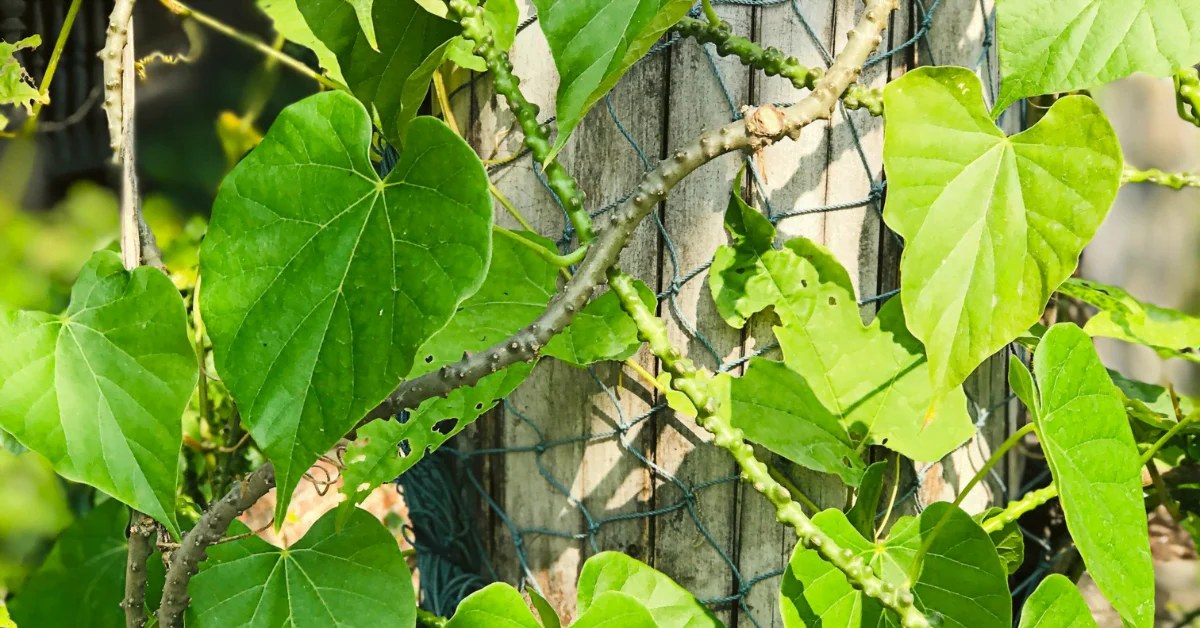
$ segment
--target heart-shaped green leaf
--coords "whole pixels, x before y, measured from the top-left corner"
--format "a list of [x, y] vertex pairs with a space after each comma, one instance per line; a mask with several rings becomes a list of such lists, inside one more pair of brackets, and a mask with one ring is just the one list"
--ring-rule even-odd
[[741, 200], [735, 190], [725, 219], [735, 245], [718, 248], [710, 274], [710, 290], [726, 320], [737, 327], [753, 314], [771, 306], [784, 324], [774, 329], [784, 353], [784, 365], [761, 358], [753, 359], [745, 375], [732, 383], [733, 422], [753, 440], [803, 466], [838, 475], [855, 486], [864, 468], [859, 452], [869, 444], [882, 444], [915, 460], [937, 460], [969, 438], [975, 432], [961, 389], [956, 386], [943, 401], [942, 423], [937, 430], [921, 430], [932, 393], [923, 346], [906, 330], [903, 313], [897, 299], [886, 303], [870, 326], [863, 326], [849, 275], [828, 250], [804, 238], [793, 239], [778, 251], [771, 246], [776, 231], [764, 217]]
[[1086, 602], [1073, 582], [1061, 574], [1053, 574], [1043, 580], [1025, 603], [1021, 615], [1019, 628], [1096, 628], [1097, 625]]
[[1051, 3], [1040, 0], [1005, 0], [997, 4], [997, 33], [1002, 83], [997, 112], [1023, 97], [1090, 88], [1140, 72], [1165, 77], [1200, 61], [1200, 6], [1193, 0], [1057, 0]]
[[578, 611], [584, 613], [595, 606], [600, 597], [609, 592], [619, 592], [633, 597], [649, 610], [657, 628], [719, 628], [723, 626], [710, 611], [686, 590], [664, 574], [637, 560], [617, 552], [602, 552], [591, 557], [585, 563], [578, 582]]
[[1071, 278], [1058, 287], [1058, 292], [1078, 299], [1099, 309], [1098, 313], [1086, 322], [1083, 330], [1092, 336], [1112, 337], [1124, 341], [1150, 347], [1164, 357], [1178, 357], [1194, 362], [1200, 362], [1200, 353], [1196, 352], [1200, 344], [1200, 319], [1175, 310], [1141, 302], [1120, 288], [1086, 280]]
[[[928, 616], [939, 615], [943, 626], [957, 628], [1009, 628], [1011, 624], [1011, 604], [1006, 573], [986, 532], [963, 511], [945, 501], [930, 505], [918, 518], [905, 517], [896, 522], [888, 539], [873, 543], [863, 538], [839, 510], [826, 510], [813, 517], [813, 523], [836, 541], [838, 545], [858, 557], [886, 582], [894, 586], [907, 583], [910, 568], [921, 546], [949, 510], [949, 517], [931, 542], [918, 577], [911, 587], [916, 607]], [[875, 600], [852, 588], [844, 575], [812, 550], [797, 545], [782, 579], [780, 594], [782, 618], [785, 628], [862, 628], [897, 624], [896, 618]]]
[[292, 491], [310, 465], [391, 392], [412, 367], [418, 348], [448, 323], [460, 302], [479, 288], [490, 258], [492, 207], [485, 171], [472, 149], [441, 122], [424, 116], [413, 121], [406, 149], [386, 181], [378, 179], [369, 160], [370, 122], [364, 107], [342, 92], [316, 94], [282, 111], [262, 142], [224, 180], [213, 210], [213, 221], [201, 252], [203, 283], [201, 305], [220, 375], [229, 388], [254, 439], [274, 463], [279, 491], [276, 522], [283, 522]]
[[885, 134], [884, 161], [889, 183], [884, 219], [906, 242], [901, 262], [901, 294], [908, 329], [925, 344], [936, 399], [929, 412], [932, 419], [943, 396], [964, 381], [974, 368], [1037, 323], [1052, 293], [1075, 269], [1080, 253], [1109, 210], [1120, 183], [1123, 156], [1114, 131], [1093, 100], [1083, 97], [1061, 98], [1034, 127], [1010, 138], [993, 124], [984, 105], [979, 77], [965, 68], [924, 67], [904, 75], [885, 88]]
[[1034, 355], [1034, 370], [1040, 390], [1040, 407], [1034, 413], [1038, 434], [1059, 493], [1071, 536], [1095, 582], [1130, 628], [1151, 628], [1154, 616], [1154, 576], [1142, 495], [1140, 457], [1119, 393], [1097, 355], [1089, 336], [1072, 323], [1055, 324], [1043, 337]]
[[[454, 390], [447, 397], [428, 399], [401, 421], [375, 421], [359, 430], [358, 437], [347, 449], [344, 489], [347, 499], [340, 504], [339, 521], [343, 521], [353, 507], [364, 500], [375, 487], [400, 475], [495, 405], [496, 401], [514, 391], [533, 368], [531, 364], [519, 363], [485, 377], [475, 385]], [[478, 291], [462, 303], [449, 323], [422, 347], [409, 378], [417, 377], [457, 361], [467, 352], [481, 351], [510, 336], [541, 314], [555, 290], [558, 269], [528, 247], [508, 238], [495, 240], [487, 277]], [[553, 246], [549, 240], [528, 232], [519, 232], [522, 237], [543, 246]]]
[[[127, 547], [126, 528], [129, 521], [129, 512], [120, 502], [109, 500], [97, 506], [63, 532], [42, 564], [11, 601], [11, 618], [21, 626], [109, 628], [123, 628], [126, 624], [121, 604], [124, 598]], [[155, 551], [147, 561], [147, 602], [160, 599], [165, 578], [161, 556]]]
[[444, 56], [444, 47], [460, 30], [455, 23], [430, 14], [414, 0], [376, 0], [370, 10], [378, 45], [369, 38], [360, 19], [365, 6], [358, 0], [359, 6], [345, 0], [297, 0], [298, 7], [312, 32], [336, 57], [347, 86], [376, 116], [384, 137], [397, 147], [405, 145], [409, 125], [427, 95], [431, 77]]
[[126, 272], [116, 252], [99, 251], [88, 261], [77, 278], [66, 315], [57, 316], [39, 312], [0, 312], [0, 425], [22, 444], [46, 457], [63, 477], [93, 486], [163, 523], [176, 536], [175, 499], [182, 434], [181, 416], [198, 378], [197, 360], [187, 333], [185, 307], [179, 293], [166, 275], [149, 267]]
[[[341, 531], [335, 530], [335, 513], [331, 511], [320, 518], [299, 541], [287, 548], [277, 548], [255, 536], [209, 547], [207, 559], [188, 585], [192, 600], [187, 612], [187, 625], [195, 628], [235, 626], [253, 628], [292, 626], [299, 628], [338, 626], [391, 626], [411, 628], [416, 624], [414, 588], [408, 566], [391, 532], [366, 511], [356, 510]], [[238, 521], [230, 529], [233, 534], [249, 531]]]
[[533, 0], [540, 26], [545, 35], [560, 77], [556, 100], [558, 134], [556, 142], [547, 160], [553, 160], [584, 116], [619, 80], [630, 67], [646, 53], [659, 37], [684, 16], [692, 6], [692, 0]]
[[[554, 357], [573, 366], [583, 367], [596, 362], [609, 360], [622, 361], [633, 355], [642, 344], [637, 334], [637, 329], [632, 319], [622, 310], [616, 293], [609, 291], [588, 303], [572, 320], [570, 325], [552, 339], [542, 351], [542, 355]], [[635, 281], [635, 285], [644, 303], [656, 303], [656, 295], [644, 282]]]

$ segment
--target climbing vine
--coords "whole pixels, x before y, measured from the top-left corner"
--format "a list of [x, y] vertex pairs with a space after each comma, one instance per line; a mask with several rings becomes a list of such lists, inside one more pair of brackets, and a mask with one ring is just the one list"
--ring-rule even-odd
[[[327, 89], [286, 107], [262, 137], [252, 137], [220, 187], [199, 256], [199, 277], [174, 275], [141, 214], [134, 173], [132, 0], [117, 1], [102, 57], [114, 156], [125, 168], [120, 249], [99, 251], [81, 269], [65, 313], [0, 310], [0, 431], [6, 446], [41, 453], [60, 475], [112, 497], [64, 533], [47, 562], [11, 605], [12, 620], [23, 626], [75, 625], [80, 612], [133, 627], [317, 625], [558, 628], [560, 620], [538, 593], [496, 583], [468, 596], [449, 619], [419, 609], [406, 559], [383, 524], [356, 507], [372, 488], [394, 480], [517, 388], [540, 359], [577, 365], [626, 360], [644, 345], [661, 361], [669, 405], [707, 431], [798, 538], [778, 592], [784, 626], [1012, 626], [1009, 578], [1024, 554], [1017, 518], [1056, 496], [1085, 566], [1128, 627], [1150, 628], [1155, 598], [1144, 499], [1165, 504], [1183, 527], [1200, 533], [1200, 504], [1174, 494], [1160, 477], [1143, 491], [1141, 469], [1169, 451], [1195, 452], [1194, 401], [1105, 370], [1092, 345], [1098, 335], [1149, 347], [1168, 358], [1198, 361], [1200, 318], [1137, 300], [1122, 289], [1074, 278], [1081, 253], [1105, 218], [1123, 183], [1198, 186], [1196, 174], [1127, 169], [1110, 121], [1086, 93], [1059, 97], [1033, 127], [1009, 137], [992, 121], [1021, 98], [1085, 90], [1139, 72], [1175, 79], [1180, 117], [1200, 125], [1200, 28], [1200, 0], [1000, 1], [996, 18], [1002, 91], [990, 109], [975, 73], [955, 67], [917, 68], [877, 91], [857, 82], [899, 1], [868, 0], [829, 70], [809, 69], [784, 52], [738, 37], [705, 0], [651, 0], [532, 2], [561, 79], [556, 100], [556, 135], [524, 93], [507, 53], [518, 27], [514, 0], [259, 0], [281, 35], [314, 51], [322, 73], [175, 0], [162, 4], [312, 77]], [[753, 357], [741, 377], [699, 369], [669, 338], [649, 288], [616, 265], [635, 228], [693, 171], [717, 157], [796, 138], [840, 104], [884, 116], [885, 224], [904, 240], [900, 290], [864, 325], [850, 276], [832, 252], [803, 237], [780, 243], [773, 224], [741, 196], [741, 179], [729, 181], [728, 236], [709, 269], [708, 292], [722, 318], [735, 329], [756, 318], [772, 321], [782, 358]], [[805, 92], [796, 104], [749, 107], [743, 118], [676, 146], [600, 224], [593, 225], [583, 190], [557, 157], [584, 116], [661, 37], [688, 37]], [[980, 364], [1014, 342], [1032, 349], [1032, 368], [1013, 357], [1010, 384], [1032, 418], [968, 484], [973, 487], [1020, 437], [1037, 434], [1054, 483], [1007, 506], [971, 517], [956, 503], [935, 503], [916, 516], [877, 522], [884, 467], [868, 464], [869, 447], [884, 447], [911, 461], [937, 461], [975, 434], [961, 385]], [[445, 105], [444, 62], [487, 74], [519, 124], [525, 144], [569, 218], [576, 248], [563, 252], [539, 233], [495, 227], [494, 199], [528, 227], [518, 209], [499, 193]], [[600, 553], [582, 567], [575, 626], [698, 627], [721, 625], [708, 609], [666, 575], [621, 554]], [[266, 544], [235, 519], [274, 487], [276, 528], [310, 467], [340, 451], [345, 501], [286, 550]], [[754, 446], [841, 480], [856, 497], [851, 508], [820, 511], [775, 477]], [[1073, 582], [1053, 575], [1025, 603], [1019, 626], [1093, 626]], [[37, 87], [13, 55], [40, 42], [38, 36], [0, 45], [0, 103], [23, 107], [33, 128], [53, 72]], [[1098, 312], [1083, 324], [1038, 324], [1056, 293], [1080, 300]], [[95, 587], [85, 606], [63, 605], [57, 588], [74, 579]], [[432, 89], [444, 114], [418, 116]], [[180, 457], [209, 471], [201, 480]]]

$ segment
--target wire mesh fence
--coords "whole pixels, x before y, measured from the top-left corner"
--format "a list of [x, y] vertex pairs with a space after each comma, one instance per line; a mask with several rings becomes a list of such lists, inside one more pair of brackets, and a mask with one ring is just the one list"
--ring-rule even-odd
[[[531, 537], [546, 536], [585, 542], [594, 553], [605, 549], [597, 534], [608, 525], [633, 519], [648, 519], [684, 512], [729, 572], [733, 594], [703, 601], [715, 607], [737, 606], [738, 614], [758, 627], [765, 618], [745, 601], [753, 587], [777, 587], [783, 570], [744, 573], [732, 556], [732, 549], [711, 534], [697, 505], [697, 495], [715, 487], [739, 481], [736, 474], [691, 485], [655, 462], [629, 440], [630, 433], [655, 415], [670, 411], [663, 402], [633, 416], [624, 411], [614, 392], [592, 367], [588, 369], [596, 392], [612, 399], [617, 415], [614, 427], [566, 438], [548, 438], [544, 426], [562, 417], [527, 416], [511, 398], [504, 400], [498, 411], [530, 432], [528, 446], [468, 450], [446, 444], [395, 481], [411, 510], [407, 532], [417, 551], [424, 608], [443, 616], [451, 615], [459, 600], [499, 577], [477, 528], [478, 514], [467, 495], [478, 497], [506, 532], [524, 577], [523, 586], [538, 587], [525, 547]], [[660, 484], [672, 486], [680, 498], [635, 512], [603, 516], [593, 512], [569, 489], [570, 481], [556, 476], [542, 458], [553, 449], [603, 441], [618, 442], [623, 455], [631, 457]], [[516, 520], [491, 496], [477, 472], [479, 459], [506, 456], [533, 456], [541, 476], [584, 521], [582, 530], [554, 529], [545, 522]], [[657, 296], [661, 312], [670, 312], [691, 339], [709, 353], [721, 371], [730, 371], [756, 356], [777, 354], [778, 345], [773, 343], [732, 360], [725, 361], [676, 300], [682, 287], [702, 276], [712, 259], [691, 269], [682, 268], [674, 239], [657, 213], [651, 213], [672, 268]], [[807, 215], [836, 212], [865, 207], [880, 214], [886, 187], [882, 172], [871, 167], [854, 118], [841, 111], [854, 139], [854, 147], [871, 182], [868, 195], [858, 200], [805, 208], [775, 209], [754, 159], [746, 157], [746, 170], [768, 219], [774, 224]], [[914, 19], [912, 37], [870, 58], [868, 68], [918, 46], [925, 46], [942, 0], [905, 0]], [[793, 11], [827, 67], [834, 56], [812, 28], [801, 0], [717, 0], [713, 3], [759, 7], [768, 21], [773, 11]], [[998, 87], [991, 54], [996, 14], [978, 0], [978, 9], [984, 21], [982, 51], [975, 65], [994, 100]], [[1039, 559], [1031, 573], [1013, 586], [1017, 598], [1030, 593], [1049, 571], [1056, 550], [1038, 535], [1024, 531]], [[655, 163], [627, 129], [609, 95], [604, 102], [608, 118], [632, 148], [646, 171]], [[924, 507], [919, 496], [928, 467], [906, 475], [897, 500], [918, 512]], [[742, 117], [717, 63], [713, 46], [701, 46], [722, 92], [732, 121]], [[1009, 400], [982, 406], [972, 401], [977, 426], [983, 428]], [[646, 57], [662, 54], [674, 46], [699, 45], [672, 34], [653, 47]], [[574, 235], [563, 209], [565, 229], [558, 235], [558, 245], [565, 253]], [[494, 174], [529, 156], [527, 149], [511, 160], [489, 167]], [[612, 210], [633, 191], [591, 212], [594, 218]], [[1018, 496], [1047, 482], [1048, 476], [1040, 476], [1014, 492]], [[895, 290], [863, 299], [859, 305], [881, 302], [898, 294]], [[1004, 479], [993, 470], [990, 478], [1009, 495]], [[533, 168], [547, 194], [554, 196], [539, 169]], [[931, 47], [921, 54], [926, 64], [936, 63]], [[518, 32], [535, 24], [535, 16], [521, 23]], [[889, 232], [899, 248], [900, 238]]]

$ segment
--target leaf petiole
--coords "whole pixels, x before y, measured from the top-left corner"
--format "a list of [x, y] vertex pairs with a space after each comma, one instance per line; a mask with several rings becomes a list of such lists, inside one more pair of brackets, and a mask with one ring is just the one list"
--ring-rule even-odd
[[587, 253], [588, 245], [580, 246], [570, 253], [563, 255], [557, 254], [542, 246], [516, 233], [498, 225], [493, 225], [493, 231], [525, 246], [531, 249], [548, 262], [558, 268], [565, 268], [579, 263]]

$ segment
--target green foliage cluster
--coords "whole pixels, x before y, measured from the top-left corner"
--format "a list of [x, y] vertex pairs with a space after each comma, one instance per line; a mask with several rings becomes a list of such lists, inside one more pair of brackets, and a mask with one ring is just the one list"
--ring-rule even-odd
[[[1196, 459], [1195, 402], [1104, 370], [1091, 336], [1109, 336], [1194, 362], [1200, 334], [1197, 318], [1139, 301], [1119, 288], [1069, 278], [1122, 183], [1123, 159], [1115, 133], [1097, 104], [1083, 94], [1060, 98], [1034, 127], [1008, 138], [992, 121], [1004, 107], [1026, 96], [1081, 90], [1137, 72], [1169, 76], [1200, 60], [1197, 0], [1072, 0], [1054, 3], [1004, 0], [997, 16], [1003, 92], [989, 113], [977, 76], [962, 68], [920, 68], [890, 83], [878, 100], [852, 81], [859, 66], [812, 74], [780, 53], [753, 48], [720, 22], [683, 21], [691, 0], [533, 1], [559, 75], [556, 141], [521, 94], [507, 54], [519, 17], [513, 1], [363, 0], [258, 0], [283, 36], [313, 49], [328, 78], [341, 87], [291, 104], [222, 183], [198, 260], [192, 250], [204, 225], [183, 228], [165, 258], [172, 274], [123, 266], [118, 254], [102, 249], [83, 263], [62, 314], [7, 307], [0, 311], [0, 426], [8, 443], [43, 455], [58, 473], [112, 497], [70, 527], [10, 607], [18, 625], [121, 625], [122, 583], [143, 580], [163, 626], [412, 625], [559, 628], [561, 621], [539, 594], [496, 583], [466, 598], [451, 619], [421, 616], [405, 559], [386, 527], [357, 507], [370, 489], [403, 473], [518, 387], [540, 358], [579, 366], [628, 358], [645, 343], [663, 361], [667, 402], [711, 432], [799, 537], [779, 591], [784, 626], [1010, 626], [1013, 618], [1008, 581], [1024, 552], [1016, 517], [1052, 495], [1059, 495], [1069, 530], [1092, 576], [1130, 628], [1151, 627], [1153, 584], [1140, 467], [1157, 459], [1173, 464]], [[666, 160], [627, 202], [649, 207], [685, 174], [723, 151], [758, 147], [800, 130], [803, 107], [831, 109], [842, 92], [885, 116], [886, 223], [904, 239], [901, 291], [864, 326], [849, 274], [828, 250], [802, 237], [779, 244], [774, 226], [733, 189], [724, 221], [732, 242], [718, 251], [708, 276], [711, 299], [731, 327], [771, 316], [783, 359], [754, 358], [742, 377], [704, 372], [673, 348], [652, 308], [654, 293], [614, 266], [634, 213], [619, 209], [609, 231], [594, 235], [573, 178], [555, 160], [581, 119], [663, 34], [674, 27], [814, 91], [773, 130], [754, 114]], [[955, 503], [935, 503], [919, 515], [876, 526], [885, 465], [867, 466], [868, 447], [885, 447], [910, 460], [937, 461], [974, 434], [961, 384], [980, 363], [1018, 339], [1033, 348], [1033, 371], [1014, 360], [1011, 386], [1029, 409], [1055, 484], [1018, 503], [971, 517]], [[537, 234], [496, 229], [488, 172], [451, 122], [416, 114], [444, 62], [493, 74], [580, 235], [582, 264], [568, 273], [553, 243]], [[586, 561], [580, 580], [575, 627], [701, 628], [721, 625], [705, 606], [661, 572], [620, 554], [602, 553]], [[305, 472], [345, 437], [345, 501], [288, 549], [270, 546], [229, 521], [275, 483], [277, 526]], [[854, 508], [807, 514], [773, 478], [747, 440], [805, 467], [838, 477], [858, 495]], [[1094, 627], [1072, 582], [1058, 575], [1045, 580], [1023, 609], [1021, 627]], [[126, 506], [161, 523], [172, 568], [127, 562]], [[1099, 311], [1087, 324], [1036, 325], [1055, 292], [1082, 300]], [[1200, 481], [1172, 494], [1156, 488], [1152, 496], [1200, 531]], [[894, 1], [871, 0], [857, 36], [861, 66]], [[380, 137], [399, 151], [398, 163], [382, 178], [374, 166]], [[397, 420], [370, 420], [392, 401], [402, 410]], [[2, 48], [0, 70], [24, 80]], [[88, 592], [74, 604], [61, 604], [63, 590]], [[604, 276], [613, 290], [587, 301]], [[237, 454], [243, 425], [252, 444]]]

